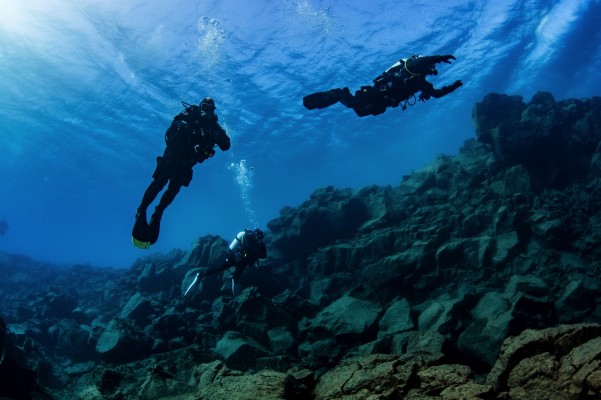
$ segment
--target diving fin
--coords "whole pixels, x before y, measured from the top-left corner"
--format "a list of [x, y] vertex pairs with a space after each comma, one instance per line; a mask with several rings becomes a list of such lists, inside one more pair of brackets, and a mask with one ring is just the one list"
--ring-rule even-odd
[[132, 244], [137, 247], [141, 249], [148, 249], [152, 243], [149, 236], [149, 226], [147, 222], [145, 213], [138, 215], [132, 231]]
[[136, 239], [133, 235], [132, 238], [132, 244], [137, 247], [141, 249], [149, 249], [151, 244], [149, 243], [151, 242], [143, 241]]
[[343, 94], [343, 89], [333, 89], [331, 90], [322, 92], [318, 92], [308, 95], [303, 98], [303, 104], [306, 108], [310, 110], [316, 109], [322, 109], [330, 106], [338, 102]]
[[184, 291], [183, 297], [186, 297], [188, 293], [192, 290], [198, 281], [199, 275], [201, 274], [197, 273], [191, 284], [190, 284], [185, 292]]
[[139, 214], [134, 225], [132, 232], [132, 243], [137, 247], [143, 249], [148, 249], [151, 245], [155, 244], [158, 239], [160, 230], [160, 223], [161, 215], [153, 215], [151, 218], [150, 223], [148, 223], [145, 214]]
[[160, 228], [161, 216], [155, 217], [155, 215], [153, 215], [148, 226], [148, 238], [151, 245], [155, 243], [158, 239], [160, 231]]

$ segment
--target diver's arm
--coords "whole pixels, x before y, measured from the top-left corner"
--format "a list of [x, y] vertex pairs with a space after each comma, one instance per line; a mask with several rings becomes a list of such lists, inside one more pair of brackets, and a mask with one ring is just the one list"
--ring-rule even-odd
[[265, 259], [267, 256], [267, 251], [265, 243], [262, 240], [259, 245], [258, 254], [259, 259]]
[[431, 97], [440, 98], [454, 91], [458, 88], [463, 85], [462, 80], [456, 80], [453, 84], [445, 86], [439, 89], [434, 88], [434, 86], [428, 82], [425, 82], [424, 86], [421, 90], [421, 93], [418, 100], [423, 101], [427, 100]]
[[229, 137], [224, 129], [217, 123], [216, 122], [213, 128], [213, 129], [215, 133], [215, 142], [222, 151], [226, 151], [230, 148], [231, 144], [230, 138]]

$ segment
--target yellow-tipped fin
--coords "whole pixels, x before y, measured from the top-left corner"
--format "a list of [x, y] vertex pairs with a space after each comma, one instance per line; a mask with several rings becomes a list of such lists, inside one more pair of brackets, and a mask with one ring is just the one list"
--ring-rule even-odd
[[151, 244], [150, 242], [147, 242], [139, 240], [132, 236], [132, 241], [133, 245], [141, 249], [149, 249]]

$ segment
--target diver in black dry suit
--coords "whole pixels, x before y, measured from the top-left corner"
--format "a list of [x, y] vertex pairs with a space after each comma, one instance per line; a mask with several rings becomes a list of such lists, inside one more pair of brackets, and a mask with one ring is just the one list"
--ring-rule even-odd
[[409, 105], [415, 104], [415, 96], [419, 91], [419, 101], [426, 101], [432, 97], [439, 98], [451, 93], [462, 85], [462, 80], [456, 80], [453, 84], [437, 89], [425, 78], [429, 75], [437, 75], [436, 64], [442, 62], [450, 64], [456, 58], [452, 55], [423, 56], [414, 55], [408, 58], [400, 60], [376, 78], [372, 86], [363, 86], [352, 95], [347, 87], [334, 89], [328, 91], [314, 93], [303, 97], [303, 105], [309, 110], [326, 108], [338, 102], [349, 108], [352, 108], [359, 117], [370, 115], [378, 115], [384, 113], [388, 107], [396, 107], [402, 103], [403, 110]]
[[[230, 139], [223, 128], [219, 125], [217, 116], [214, 111], [216, 107], [213, 98], [207, 97], [202, 100], [199, 105], [192, 105], [182, 102], [185, 109], [173, 119], [172, 123], [165, 134], [166, 148], [162, 156], [157, 157], [157, 166], [152, 176], [153, 180], [146, 190], [136, 213], [136, 220], [132, 233], [132, 241], [135, 246], [142, 248], [147, 248], [158, 240], [161, 218], [165, 210], [175, 198], [182, 186], [187, 187], [192, 180], [193, 166], [214, 156], [215, 152], [214, 147], [218, 146], [223, 152], [230, 148]], [[146, 217], [146, 210], [166, 185], [166, 188], [148, 223]]]

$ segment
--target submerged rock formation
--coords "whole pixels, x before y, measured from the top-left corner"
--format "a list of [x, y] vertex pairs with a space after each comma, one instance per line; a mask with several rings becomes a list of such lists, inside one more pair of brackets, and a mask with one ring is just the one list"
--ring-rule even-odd
[[0, 256], [0, 303], [8, 328], [6, 337], [27, 356], [25, 366], [48, 393], [57, 398], [112, 399], [128, 398], [279, 399], [385, 399], [395, 398], [476, 399], [577, 399], [601, 397], [601, 269], [601, 98], [555, 101], [551, 94], [540, 92], [527, 104], [518, 96], [489, 94], [472, 110], [477, 139], [468, 140], [456, 156], [439, 156], [433, 163], [406, 176], [398, 186], [370, 186], [358, 190], [321, 188], [299, 207], [283, 209], [269, 224], [266, 237], [270, 257], [260, 269], [246, 271], [240, 278], [241, 293], [232, 298], [226, 274], [209, 276], [191, 299], [181, 300], [182, 284], [200, 268], [218, 264], [228, 244], [222, 237], [203, 236], [189, 253], [181, 251], [140, 259], [127, 271], [100, 270], [85, 265], [62, 270], [20, 257], [5, 255]]

